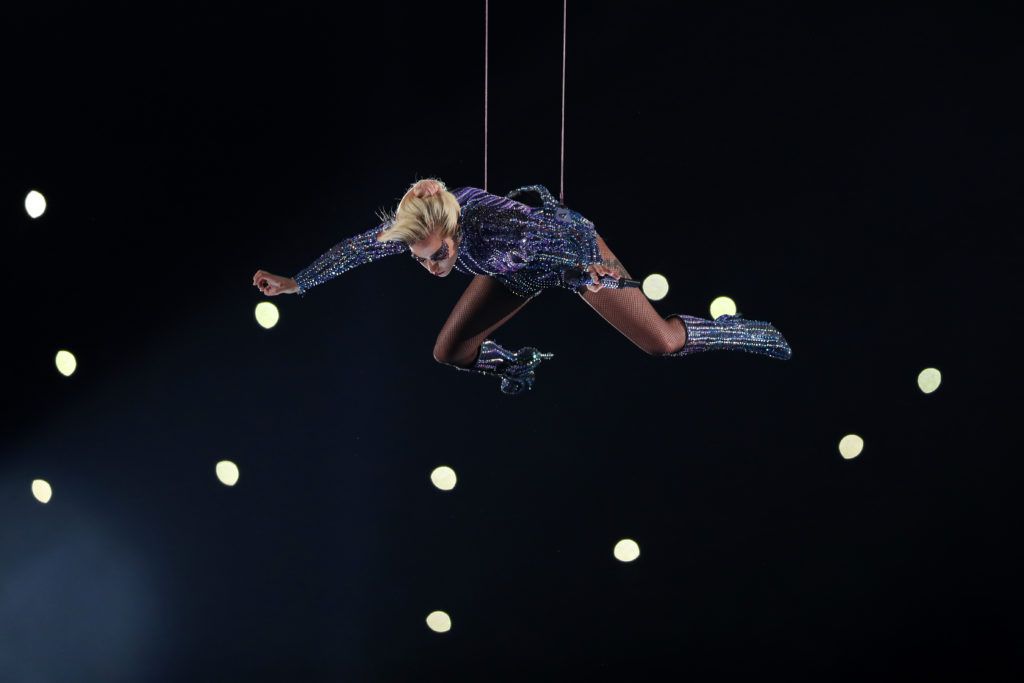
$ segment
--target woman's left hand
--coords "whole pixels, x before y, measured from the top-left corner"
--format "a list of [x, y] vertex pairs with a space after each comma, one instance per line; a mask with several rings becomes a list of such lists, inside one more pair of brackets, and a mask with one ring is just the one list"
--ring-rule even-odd
[[604, 275], [610, 275], [618, 279], [626, 276], [617, 265], [617, 263], [611, 263], [603, 260], [601, 263], [590, 264], [587, 269], [591, 276], [593, 283], [586, 286], [589, 291], [596, 292], [605, 287], [600, 283], [599, 278]]

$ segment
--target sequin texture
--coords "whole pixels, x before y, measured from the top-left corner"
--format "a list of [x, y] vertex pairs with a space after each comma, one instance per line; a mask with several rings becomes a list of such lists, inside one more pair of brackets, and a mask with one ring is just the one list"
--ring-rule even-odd
[[501, 377], [500, 389], [502, 393], [513, 395], [521, 394], [532, 389], [535, 381], [535, 370], [541, 362], [553, 358], [554, 354], [541, 352], [534, 347], [525, 347], [516, 351], [509, 350], [493, 340], [487, 339], [481, 345], [477, 358], [471, 367], [465, 368], [456, 365], [448, 364], [458, 370]]
[[[502, 197], [474, 187], [463, 187], [452, 190], [461, 208], [459, 241], [454, 269], [462, 273], [492, 276], [518, 296], [530, 298], [549, 286], [575, 290], [562, 279], [565, 268], [582, 269], [601, 260], [594, 224], [579, 213], [560, 205], [542, 184], [520, 187]], [[385, 221], [369, 230], [341, 241], [294, 277], [302, 296], [313, 287], [334, 278], [355, 267], [389, 256], [409, 251], [409, 247], [400, 241], [378, 242], [375, 237], [391, 225]], [[534, 207], [512, 198], [528, 192], [537, 192], [542, 206]]]
[[[566, 269], [585, 271], [590, 264], [602, 262], [594, 224], [577, 212], [560, 205], [543, 185], [521, 186], [502, 198], [475, 187], [461, 187], [452, 191], [461, 208], [454, 269], [465, 274], [492, 276], [517, 296], [529, 298], [546, 288], [557, 287], [578, 291], [571, 278], [563, 277]], [[677, 356], [711, 350], [737, 350], [787, 360], [792, 352], [784, 337], [770, 323], [726, 315], [712, 321], [678, 313], [687, 329], [687, 342], [681, 350], [666, 355]], [[386, 221], [365, 232], [342, 240], [294, 277], [301, 294], [357, 266], [400, 253], [412, 253], [408, 246], [399, 241], [379, 242], [375, 237], [391, 225]], [[513, 352], [491, 339], [484, 340], [475, 362], [469, 369], [453, 365], [459, 370], [500, 377], [502, 393], [520, 395], [532, 390], [538, 365], [554, 356], [528, 346]], [[514, 198], [533, 191], [540, 197], [540, 206], [531, 206]]]
[[792, 350], [784, 336], [769, 322], [745, 319], [742, 315], [722, 315], [712, 321], [685, 314], [671, 314], [683, 320], [687, 334], [687, 340], [682, 349], [666, 355], [671, 356], [681, 356], [700, 352], [722, 350], [739, 351], [766, 356], [781, 360], [789, 360], [792, 356]]

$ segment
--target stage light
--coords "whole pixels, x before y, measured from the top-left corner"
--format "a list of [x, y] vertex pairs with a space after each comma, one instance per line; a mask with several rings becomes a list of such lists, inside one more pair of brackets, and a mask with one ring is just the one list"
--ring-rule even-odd
[[442, 611], [433, 611], [426, 618], [426, 622], [429, 628], [435, 632], [442, 633], [449, 631], [451, 628], [451, 620], [448, 614]]
[[272, 302], [259, 302], [255, 308], [255, 316], [258, 324], [267, 329], [274, 327], [279, 320], [280, 315], [277, 307]]
[[32, 482], [31, 490], [34, 496], [38, 501], [44, 504], [48, 503], [52, 496], [52, 490], [50, 484], [46, 481], [41, 479], [37, 479]]
[[222, 484], [229, 486], [234, 486], [240, 478], [240, 471], [236, 464], [228, 460], [224, 460], [217, 463], [215, 469], [216, 475]]
[[650, 300], [656, 301], [664, 298], [667, 294], [669, 288], [667, 279], [663, 275], [655, 273], [647, 276], [642, 283], [642, 289], [646, 297]]
[[920, 372], [917, 379], [919, 388], [923, 393], [928, 394], [934, 392], [939, 386], [941, 382], [941, 374], [939, 370], [934, 368], [926, 368]]
[[719, 296], [713, 300], [709, 307], [710, 313], [713, 319], [717, 319], [720, 315], [736, 315], [737, 309], [735, 302], [730, 298], [726, 296]]
[[455, 487], [457, 479], [456, 475], [453, 469], [447, 466], [441, 466], [434, 469], [430, 476], [432, 483], [439, 489], [445, 491], [450, 491]]
[[615, 545], [613, 553], [615, 558], [623, 562], [631, 562], [638, 558], [640, 552], [638, 544], [633, 539], [622, 539]]
[[29, 216], [34, 219], [42, 215], [46, 209], [46, 202], [45, 198], [40, 192], [33, 190], [26, 195], [24, 203], [25, 209]]
[[841, 439], [839, 443], [839, 451], [844, 459], [851, 459], [856, 457], [863, 451], [864, 442], [862, 438], [855, 434], [848, 434]]
[[55, 357], [55, 362], [58, 372], [65, 376], [70, 376], [75, 372], [77, 365], [76, 357], [71, 352], [64, 350], [59, 350]]

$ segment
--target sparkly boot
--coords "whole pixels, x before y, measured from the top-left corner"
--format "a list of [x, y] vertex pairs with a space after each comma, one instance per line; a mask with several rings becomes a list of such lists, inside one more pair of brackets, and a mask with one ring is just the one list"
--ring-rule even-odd
[[686, 342], [680, 350], [664, 355], [671, 356], [680, 356], [704, 351], [719, 350], [734, 350], [763, 355], [782, 360], [788, 360], [792, 354], [789, 344], [783, 336], [771, 323], [746, 319], [739, 315], [722, 315], [713, 321], [682, 314], [673, 314], [668, 317], [679, 317], [686, 329]]
[[539, 352], [535, 347], [525, 347], [515, 352], [507, 350], [493, 340], [487, 339], [481, 345], [479, 353], [473, 365], [468, 368], [450, 364], [457, 369], [487, 375], [493, 375], [501, 377], [500, 389], [503, 393], [515, 395], [531, 389], [535, 380], [534, 371], [541, 361], [553, 358], [553, 354]]

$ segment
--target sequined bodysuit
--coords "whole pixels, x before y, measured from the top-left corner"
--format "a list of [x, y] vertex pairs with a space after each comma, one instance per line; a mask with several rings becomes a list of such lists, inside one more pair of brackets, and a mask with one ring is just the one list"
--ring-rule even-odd
[[[487, 306], [503, 297], [489, 296], [492, 287], [506, 287], [513, 296], [529, 299], [545, 288], [560, 287], [579, 292], [602, 316], [649, 354], [681, 356], [704, 351], [721, 350], [743, 351], [785, 360], [792, 355], [787, 341], [771, 323], [723, 314], [713, 321], [676, 313], [664, 319], [636, 288], [615, 294], [592, 295], [580, 289], [574, 278], [565, 278], [565, 269], [587, 270], [588, 265], [602, 262], [603, 251], [614, 258], [594, 229], [594, 224], [579, 213], [560, 205], [541, 184], [518, 188], [502, 198], [475, 187], [461, 187], [452, 191], [461, 208], [454, 269], [467, 274], [491, 276], [473, 280], [449, 317], [434, 349], [434, 359], [463, 371], [500, 377], [502, 393], [521, 394], [533, 387], [537, 365], [554, 357], [530, 345], [514, 351], [485, 336], [502, 323], [499, 314], [513, 309], [487, 310]], [[391, 225], [387, 220], [372, 229], [341, 241], [294, 277], [300, 294], [357, 266], [383, 257], [411, 251], [402, 241], [380, 242], [375, 238]], [[524, 192], [537, 192], [543, 203], [536, 208], [513, 199]], [[477, 316], [475, 332], [464, 330], [462, 315]], [[683, 347], [672, 350], [681, 330], [685, 330]], [[467, 350], [476, 355], [471, 365], [466, 365]], [[669, 321], [677, 317], [682, 327]], [[449, 326], [456, 332], [446, 337]]]
[[[476, 187], [462, 187], [451, 190], [461, 207], [459, 237], [455, 270], [472, 275], [490, 275], [519, 297], [530, 298], [544, 288], [559, 287], [576, 291], [563, 280], [562, 273], [567, 268], [585, 270], [588, 265], [602, 261], [593, 223], [577, 212], [560, 205], [543, 185], [532, 185], [516, 189], [503, 196], [494, 195]], [[378, 242], [375, 237], [392, 224], [386, 221], [363, 233], [347, 238], [333, 247], [295, 276], [301, 296], [313, 287], [334, 278], [355, 267], [388, 256], [411, 251], [402, 241]], [[511, 198], [526, 192], [537, 192], [543, 206], [534, 207]]]

